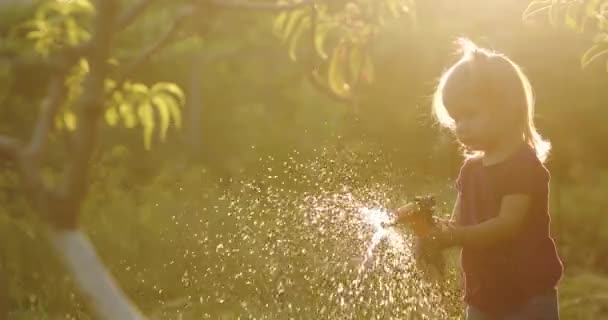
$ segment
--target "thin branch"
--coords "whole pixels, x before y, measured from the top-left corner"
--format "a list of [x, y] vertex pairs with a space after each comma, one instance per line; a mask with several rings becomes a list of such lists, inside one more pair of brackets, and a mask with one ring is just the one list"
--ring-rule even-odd
[[37, 54], [33, 53], [10, 52], [0, 53], [0, 62], [9, 64], [14, 68], [18, 70], [22, 69], [39, 70], [43, 73], [55, 74], [64, 72], [82, 57], [86, 55], [92, 50], [92, 46], [90, 42], [85, 42], [75, 47], [67, 47], [52, 53], [49, 57], [43, 57]]
[[[31, 139], [27, 145], [26, 145], [15, 139], [7, 137], [0, 137], [0, 153], [15, 161], [17, 169], [23, 181], [26, 196], [30, 199], [33, 206], [43, 214], [48, 211], [49, 200], [56, 195], [55, 191], [48, 189], [44, 184], [40, 170], [40, 163], [48, 142], [48, 136], [52, 129], [56, 113], [63, 99], [65, 92], [65, 88], [63, 83], [66, 67], [57, 69], [49, 85], [47, 94], [41, 103], [38, 119]], [[64, 60], [67, 61], [71, 58], [67, 55]]]
[[0, 136], [0, 157], [8, 159], [13, 160], [17, 159], [20, 148], [20, 142], [16, 139], [6, 136]]
[[62, 102], [65, 95], [65, 87], [63, 82], [64, 78], [64, 73], [54, 75], [49, 86], [47, 95], [41, 104], [40, 112], [37, 123], [30, 141], [24, 152], [32, 157], [36, 162], [40, 161], [40, 157], [44, 152], [48, 143], [48, 137], [53, 128], [55, 117]]
[[268, 3], [264, 2], [245, 0], [209, 0], [212, 5], [233, 9], [261, 10], [270, 11], [278, 11], [293, 10], [310, 4], [313, 0], [301, 0], [296, 2], [285, 4]]
[[175, 18], [168, 30], [159, 37], [158, 40], [145, 49], [128, 65], [123, 69], [125, 70], [118, 77], [117, 83], [119, 84], [117, 88], [121, 87], [122, 82], [135, 71], [149, 60], [152, 56], [160, 51], [169, 44], [185, 21], [187, 17], [192, 15], [194, 11], [192, 7], [187, 7]]
[[116, 30], [122, 30], [126, 28], [138, 18], [155, 0], [141, 0], [124, 11], [122, 15], [117, 18]]

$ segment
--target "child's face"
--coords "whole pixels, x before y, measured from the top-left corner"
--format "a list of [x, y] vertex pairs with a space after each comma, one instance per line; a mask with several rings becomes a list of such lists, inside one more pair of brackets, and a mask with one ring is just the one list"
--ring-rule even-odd
[[497, 110], [480, 99], [467, 99], [468, 101], [457, 102], [447, 108], [455, 123], [455, 133], [459, 141], [466, 146], [473, 150], [486, 151], [495, 147], [505, 133], [505, 127], [506, 119], [501, 119], [500, 115], [496, 112]]

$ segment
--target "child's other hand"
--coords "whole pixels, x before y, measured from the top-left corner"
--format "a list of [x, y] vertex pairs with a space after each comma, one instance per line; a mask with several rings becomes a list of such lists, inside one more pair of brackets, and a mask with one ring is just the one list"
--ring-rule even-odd
[[436, 227], [440, 229], [442, 231], [448, 231], [449, 229], [453, 229], [456, 225], [456, 224], [452, 219], [448, 219], [438, 218], [434, 221], [436, 221]]
[[422, 249], [431, 253], [439, 252], [456, 244], [454, 242], [454, 237], [451, 225], [446, 224], [446, 225], [436, 229], [432, 231], [427, 235], [418, 239], [418, 243], [419, 242]]

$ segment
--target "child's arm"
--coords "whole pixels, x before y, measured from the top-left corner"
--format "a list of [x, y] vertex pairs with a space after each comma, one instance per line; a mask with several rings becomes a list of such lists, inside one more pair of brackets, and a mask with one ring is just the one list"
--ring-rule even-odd
[[451, 226], [455, 226], [460, 223], [461, 207], [461, 197], [460, 193], [458, 193], [452, 212], [450, 219], [448, 221], [448, 225]]
[[[461, 220], [461, 197], [459, 192], [453, 207], [452, 212], [449, 218], [436, 218], [437, 224], [438, 222], [438, 227], [442, 230], [447, 230], [455, 227], [459, 225]], [[449, 245], [454, 245], [453, 243]]]
[[[524, 221], [530, 205], [530, 196], [522, 194], [514, 194], [503, 197], [500, 208], [499, 215], [494, 218], [475, 225], [467, 226], [458, 226], [454, 225], [446, 230], [440, 232], [435, 236], [448, 246], [453, 245], [483, 248], [491, 245], [515, 235], [520, 229]], [[458, 199], [455, 206], [455, 213], [459, 214], [460, 199]]]

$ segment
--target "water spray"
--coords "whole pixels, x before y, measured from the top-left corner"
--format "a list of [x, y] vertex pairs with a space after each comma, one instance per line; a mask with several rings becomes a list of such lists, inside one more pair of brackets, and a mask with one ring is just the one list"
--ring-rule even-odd
[[416, 207], [409, 215], [398, 217], [392, 221], [386, 222], [382, 225], [385, 227], [404, 225], [412, 231], [416, 239], [415, 250], [416, 260], [427, 272], [430, 267], [432, 271], [442, 275], [444, 274], [445, 266], [445, 262], [442, 253], [438, 251], [429, 251], [420, 240], [430, 236], [431, 232], [439, 227], [435, 215], [436, 200], [434, 196], [430, 195], [426, 196], [416, 196], [413, 203]]

